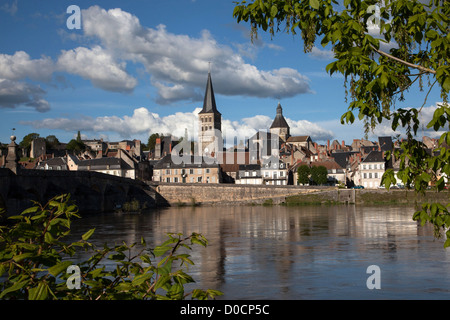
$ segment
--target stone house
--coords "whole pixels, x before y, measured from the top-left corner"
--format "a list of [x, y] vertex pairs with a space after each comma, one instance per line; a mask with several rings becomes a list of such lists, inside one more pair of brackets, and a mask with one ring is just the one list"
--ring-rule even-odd
[[166, 155], [153, 166], [153, 181], [172, 183], [218, 183], [222, 182], [222, 177], [219, 164], [218, 165], [213, 158], [211, 161], [205, 161], [204, 157], [191, 155], [186, 157], [190, 161], [183, 161], [180, 163], [175, 163], [172, 159], [172, 155]]
[[93, 171], [112, 175], [122, 177], [130, 178], [135, 180], [135, 168], [130, 166], [127, 162], [120, 158], [106, 157], [98, 158], [86, 160], [83, 160], [78, 163], [78, 171]]

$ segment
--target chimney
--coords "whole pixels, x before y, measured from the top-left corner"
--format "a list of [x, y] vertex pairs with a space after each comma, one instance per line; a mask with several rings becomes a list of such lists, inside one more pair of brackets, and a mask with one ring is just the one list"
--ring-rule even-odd
[[327, 150], [331, 149], [330, 148], [330, 140], [327, 140]]
[[342, 148], [345, 148], [345, 142], [346, 141], [342, 140]]

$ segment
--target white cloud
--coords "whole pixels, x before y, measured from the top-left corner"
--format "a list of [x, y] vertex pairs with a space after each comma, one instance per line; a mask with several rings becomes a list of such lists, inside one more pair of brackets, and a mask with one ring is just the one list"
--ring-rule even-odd
[[154, 29], [142, 26], [137, 17], [120, 9], [105, 10], [97, 6], [92, 6], [82, 12], [83, 16], [83, 29], [86, 36], [99, 40], [105, 50], [112, 52], [123, 60], [128, 60], [142, 64], [149, 75], [159, 94], [157, 101], [161, 103], [179, 100], [185, 100], [187, 96], [191, 99], [201, 99], [200, 93], [204, 88], [208, 62], [212, 62], [213, 77], [216, 93], [227, 95], [238, 95], [260, 97], [290, 97], [310, 91], [308, 78], [292, 68], [285, 68], [273, 70], [260, 70], [254, 66], [246, 63], [241, 55], [233, 51], [230, 47], [219, 44], [208, 31], [204, 30], [198, 38], [183, 35], [179, 35], [168, 32], [164, 25], [160, 25]]
[[47, 57], [43, 57], [39, 59], [30, 59], [30, 57], [25, 51], [18, 51], [13, 54], [15, 55], [0, 54], [0, 78], [12, 80], [19, 80], [27, 78], [37, 81], [50, 81], [55, 68], [54, 64], [51, 58]]
[[71, 50], [63, 51], [59, 57], [57, 62], [59, 69], [72, 74], [76, 74], [91, 81], [94, 86], [108, 91], [127, 92], [131, 92], [137, 84], [137, 80], [129, 75], [125, 70], [126, 64], [116, 62], [110, 53], [99, 46], [95, 46], [91, 49], [80, 47]]
[[[147, 108], [142, 107], [134, 110], [131, 116], [126, 115], [122, 117], [114, 116], [107, 116], [94, 118], [90, 117], [82, 117], [81, 119], [57, 118], [50, 118], [42, 120], [24, 122], [21, 124], [30, 125], [37, 129], [54, 129], [68, 131], [75, 131], [79, 130], [93, 132], [102, 134], [115, 133], [124, 139], [138, 136], [147, 137], [153, 133], [171, 134], [177, 137], [183, 137], [187, 128], [189, 136], [197, 140], [198, 130], [198, 112], [202, 109], [198, 108], [191, 112], [180, 112], [162, 117], [155, 113], [150, 112]], [[245, 141], [259, 130], [268, 130], [273, 120], [272, 118], [264, 115], [255, 115], [255, 116], [243, 119], [239, 121], [233, 121], [226, 119], [222, 119], [222, 131], [224, 138], [230, 137]], [[295, 121], [290, 119], [286, 119], [291, 128], [291, 135], [310, 135], [313, 140], [322, 140], [331, 139], [334, 135], [332, 131], [325, 129], [319, 125], [305, 120]]]

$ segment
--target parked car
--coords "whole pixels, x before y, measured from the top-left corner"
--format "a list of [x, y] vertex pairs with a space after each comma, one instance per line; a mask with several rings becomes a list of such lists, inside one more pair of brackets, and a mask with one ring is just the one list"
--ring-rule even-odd
[[353, 189], [364, 189], [364, 186], [360, 185], [356, 185], [358, 186], [354, 186]]

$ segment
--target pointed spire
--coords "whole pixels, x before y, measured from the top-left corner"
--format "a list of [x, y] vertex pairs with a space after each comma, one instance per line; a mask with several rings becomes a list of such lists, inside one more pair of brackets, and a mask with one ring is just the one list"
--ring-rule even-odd
[[219, 112], [217, 110], [214, 93], [211, 77], [211, 74], [209, 70], [206, 88], [204, 98], [203, 108], [201, 112], [199, 113], [215, 113]]
[[282, 114], [282, 108], [280, 103], [279, 101], [276, 110], [276, 116], [270, 128], [289, 128], [289, 126], [286, 121], [283, 115]]

